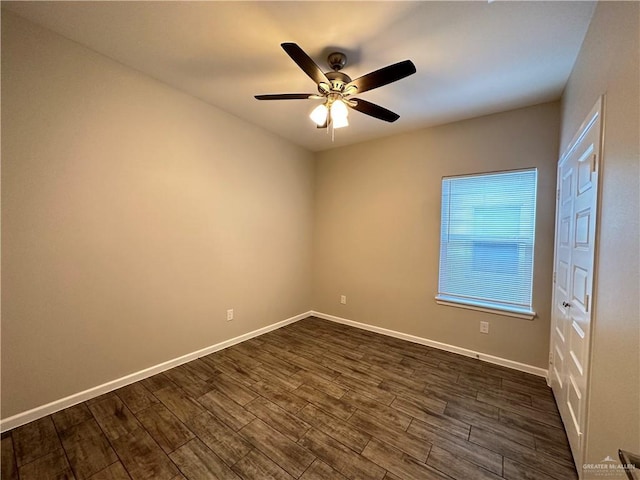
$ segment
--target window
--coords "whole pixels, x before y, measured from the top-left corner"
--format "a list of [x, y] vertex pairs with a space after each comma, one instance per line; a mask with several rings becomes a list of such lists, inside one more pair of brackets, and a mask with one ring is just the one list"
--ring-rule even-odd
[[438, 303], [500, 313], [525, 318], [533, 318], [535, 314], [532, 309], [533, 253], [534, 245], [537, 169], [442, 178], [442, 201], [440, 251]]

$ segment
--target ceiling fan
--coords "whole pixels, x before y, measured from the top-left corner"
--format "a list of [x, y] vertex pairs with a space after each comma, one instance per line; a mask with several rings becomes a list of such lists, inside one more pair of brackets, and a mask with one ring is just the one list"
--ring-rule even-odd
[[318, 94], [298, 93], [255, 95], [257, 100], [287, 100], [314, 99], [325, 100], [322, 104], [317, 106], [310, 114], [311, 119], [315, 122], [318, 128], [327, 128], [330, 124], [334, 129], [348, 126], [348, 107], [375, 118], [389, 122], [393, 122], [399, 119], [399, 115], [385, 108], [375, 104], [352, 96], [361, 93], [392, 83], [415, 73], [416, 69], [415, 65], [409, 60], [399, 62], [369, 73], [353, 80], [341, 70], [346, 64], [346, 55], [341, 52], [334, 52], [328, 55], [327, 59], [332, 71], [324, 73], [312, 59], [295, 43], [282, 43], [281, 46], [297, 65], [317, 84]]

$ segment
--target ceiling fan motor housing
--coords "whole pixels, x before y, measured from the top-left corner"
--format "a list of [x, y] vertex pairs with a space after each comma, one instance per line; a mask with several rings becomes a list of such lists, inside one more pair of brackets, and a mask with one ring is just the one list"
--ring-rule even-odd
[[[326, 72], [326, 76], [329, 80], [331, 84], [331, 91], [340, 92], [344, 91], [344, 87], [352, 81], [350, 77], [342, 72], [336, 71]], [[321, 92], [323, 91], [319, 89]]]

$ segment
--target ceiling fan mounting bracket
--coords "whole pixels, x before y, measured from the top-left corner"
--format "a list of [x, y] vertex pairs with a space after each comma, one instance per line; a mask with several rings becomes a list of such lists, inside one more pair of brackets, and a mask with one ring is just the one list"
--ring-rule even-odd
[[346, 65], [347, 59], [346, 55], [341, 52], [333, 52], [328, 55], [327, 60], [329, 65], [334, 71], [338, 71], [342, 69]]

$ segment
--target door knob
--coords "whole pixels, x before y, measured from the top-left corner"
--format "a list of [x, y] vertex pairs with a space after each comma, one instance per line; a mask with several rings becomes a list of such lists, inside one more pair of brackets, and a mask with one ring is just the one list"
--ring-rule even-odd
[[571, 307], [571, 304], [567, 302], [563, 302], [562, 305], [563, 307], [567, 308]]

